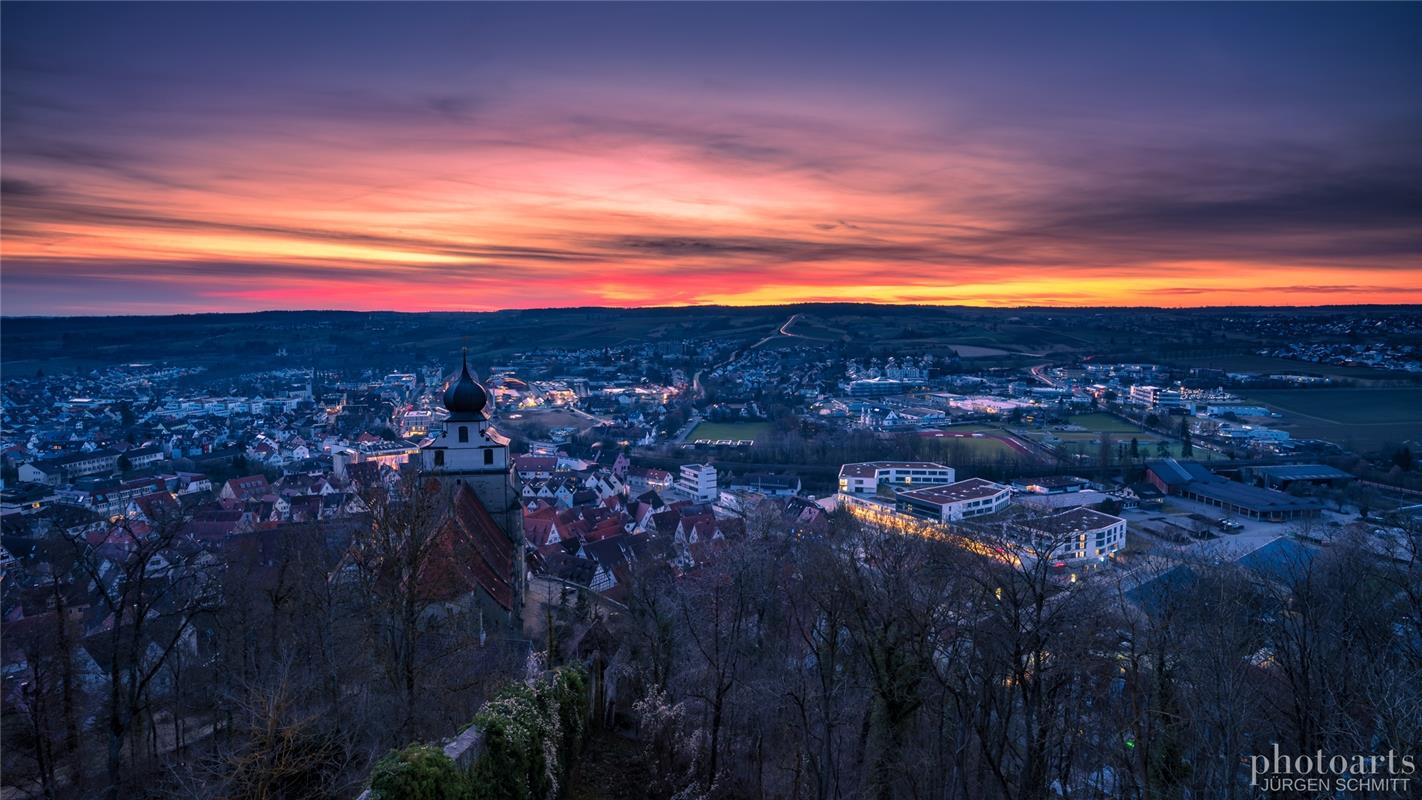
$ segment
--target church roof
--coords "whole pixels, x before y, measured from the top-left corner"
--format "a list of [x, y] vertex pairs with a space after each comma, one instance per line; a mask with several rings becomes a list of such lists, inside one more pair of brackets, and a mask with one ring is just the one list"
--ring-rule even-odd
[[484, 387], [474, 380], [469, 370], [466, 353], [464, 358], [460, 377], [446, 389], [443, 400], [444, 406], [451, 414], [451, 419], [485, 419], [484, 410], [488, 401], [488, 395]]
[[505, 610], [513, 608], [514, 590], [512, 570], [515, 544], [498, 525], [473, 490], [466, 484], [460, 484], [453, 493], [451, 514], [439, 535], [435, 552], [422, 581], [428, 592], [455, 596], [480, 588]]

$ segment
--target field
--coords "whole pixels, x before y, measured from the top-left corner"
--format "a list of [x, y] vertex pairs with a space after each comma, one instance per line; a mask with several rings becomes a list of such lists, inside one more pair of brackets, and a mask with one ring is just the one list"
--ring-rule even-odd
[[1277, 426], [1288, 431], [1296, 438], [1315, 438], [1327, 440], [1351, 449], [1367, 450], [1404, 441], [1422, 439], [1422, 387], [1400, 387], [1396, 388], [1340, 388], [1260, 390], [1247, 393], [1247, 399], [1266, 404], [1285, 416]]
[[920, 437], [936, 439], [943, 446], [945, 462], [952, 464], [955, 458], [961, 461], [995, 462], [1000, 460], [1037, 461], [1036, 457], [1015, 437], [1001, 430], [984, 426], [954, 426], [943, 430], [926, 430], [919, 432]]
[[580, 431], [589, 429], [595, 424], [594, 420], [565, 409], [527, 409], [501, 412], [496, 422], [496, 426], [505, 426], [523, 431], [527, 431], [540, 427], [548, 429], [571, 427]]
[[1399, 374], [1366, 367], [1353, 367], [1309, 362], [1249, 354], [1234, 354], [1230, 355], [1202, 356], [1167, 360], [1168, 363], [1185, 366], [1224, 370], [1230, 372], [1244, 372], [1278, 374], [1300, 374], [1365, 381], [1380, 379], [1396, 379]]
[[741, 440], [754, 440], [765, 437], [771, 427], [769, 422], [733, 422], [729, 423], [707, 422], [701, 422], [686, 438], [686, 442], [694, 442], [704, 439], [715, 441], [728, 440], [736, 441]]
[[1082, 427], [1093, 433], [1107, 432], [1112, 433], [1142, 433], [1138, 427], [1128, 422], [1108, 414], [1098, 413], [1073, 415], [1069, 417], [1069, 424]]
[[[1109, 434], [1116, 449], [1123, 445], [1128, 448], [1131, 439], [1136, 439], [1140, 456], [1146, 459], [1161, 457], [1160, 443], [1164, 442], [1166, 453], [1172, 457], [1182, 457], [1182, 443], [1178, 440], [1145, 430], [1131, 423], [1108, 414], [1094, 413], [1074, 415], [1069, 418], [1069, 423], [1088, 430], [1079, 432], [1048, 431], [1050, 435], [1061, 441], [1060, 449], [1068, 455], [1078, 454], [1093, 458], [1099, 453], [1099, 440], [1102, 433]], [[1219, 456], [1203, 447], [1195, 447], [1191, 457], [1200, 460], [1210, 460]]]

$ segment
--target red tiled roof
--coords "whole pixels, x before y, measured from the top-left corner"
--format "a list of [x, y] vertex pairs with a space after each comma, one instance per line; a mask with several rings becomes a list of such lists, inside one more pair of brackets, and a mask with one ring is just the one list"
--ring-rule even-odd
[[454, 492], [450, 517], [439, 534], [436, 549], [421, 578], [422, 585], [436, 597], [453, 597], [477, 587], [483, 589], [504, 610], [512, 610], [514, 593], [513, 570], [522, 566], [513, 564], [515, 544], [498, 525], [473, 490], [462, 483]]

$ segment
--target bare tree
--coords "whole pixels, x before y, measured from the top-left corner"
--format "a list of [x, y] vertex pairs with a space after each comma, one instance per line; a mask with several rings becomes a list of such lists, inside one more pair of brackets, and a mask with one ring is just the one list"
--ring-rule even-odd
[[148, 708], [154, 681], [164, 674], [164, 667], [179, 649], [195, 647], [195, 622], [216, 609], [219, 599], [212, 561], [173, 524], [146, 525], [123, 522], [112, 526], [103, 542], [94, 546], [82, 538], [71, 539], [76, 565], [88, 581], [93, 599], [107, 614], [101, 631], [90, 637], [90, 647], [107, 678], [105, 708], [108, 730], [107, 759], [108, 797], [117, 798], [123, 789], [123, 759], [125, 747], [135, 748], [134, 732], [141, 727]]

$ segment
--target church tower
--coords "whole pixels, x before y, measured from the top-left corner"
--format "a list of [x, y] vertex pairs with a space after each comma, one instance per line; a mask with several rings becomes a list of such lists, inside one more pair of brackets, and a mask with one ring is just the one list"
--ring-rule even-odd
[[[486, 562], [504, 561], [506, 552], [508, 563], [488, 563], [499, 582], [493, 589], [503, 605], [503, 594], [511, 593], [509, 610], [516, 621], [521, 609], [525, 570], [521, 499], [511, 468], [507, 440], [491, 427], [488, 392], [470, 375], [466, 352], [459, 377], [446, 390], [442, 401], [450, 416], [432, 440], [420, 449], [421, 473], [438, 481], [453, 507], [456, 521], [476, 539], [484, 535], [506, 537], [496, 548], [485, 548], [481, 551]], [[497, 533], [478, 524], [479, 519], [487, 519], [497, 526]]]

